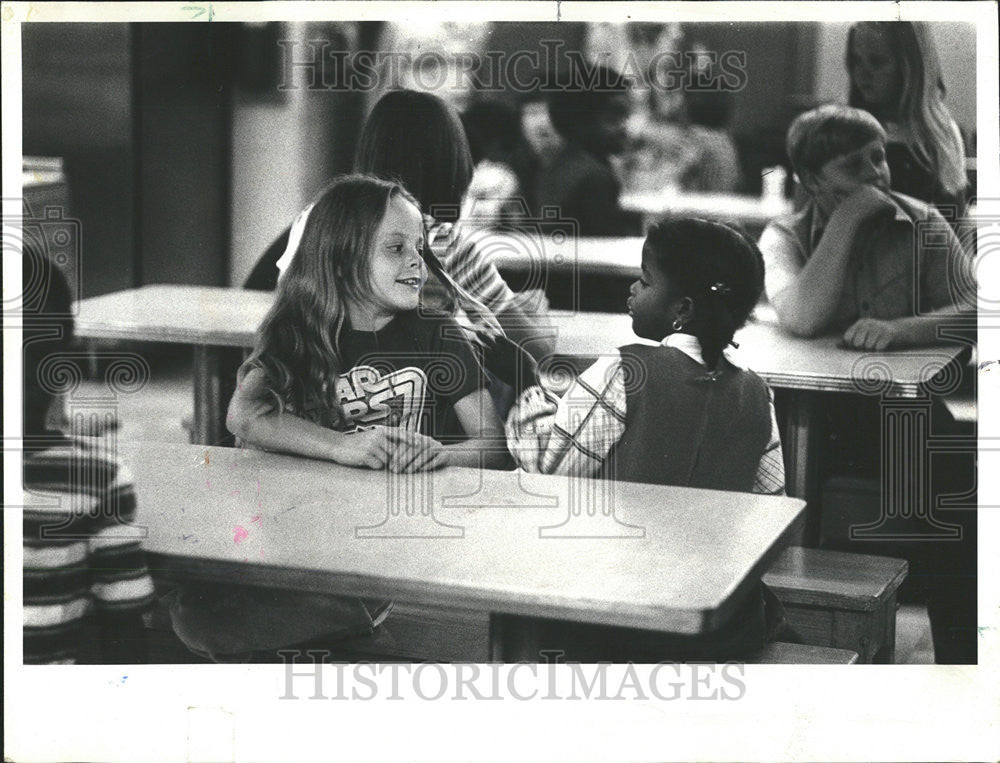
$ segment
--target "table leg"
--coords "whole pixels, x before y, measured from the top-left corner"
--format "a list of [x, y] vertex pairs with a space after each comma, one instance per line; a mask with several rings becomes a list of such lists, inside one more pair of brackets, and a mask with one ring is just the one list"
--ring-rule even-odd
[[543, 661], [540, 643], [539, 622], [533, 618], [494, 613], [490, 614], [489, 661], [509, 663], [520, 662], [538, 663]]
[[957, 539], [961, 537], [961, 526], [938, 519], [934, 514], [934, 487], [931, 482], [931, 453], [929, 448], [932, 400], [928, 397], [909, 399], [884, 396], [881, 402], [881, 440], [880, 517], [872, 523], [853, 526], [850, 531], [851, 539], [894, 541], [943, 539]]
[[192, 443], [209, 445], [221, 442], [226, 431], [224, 418], [225, 413], [222, 409], [220, 367], [220, 348], [205, 346], [195, 346], [193, 364], [194, 408], [194, 424], [192, 434]]
[[799, 545], [814, 545], [818, 541], [820, 521], [819, 506], [818, 464], [815, 456], [818, 443], [818, 427], [817, 396], [801, 390], [786, 390], [787, 406], [782, 440], [785, 453], [786, 473], [786, 492], [789, 496], [801, 498], [807, 501], [807, 512], [803, 538], [799, 539]]

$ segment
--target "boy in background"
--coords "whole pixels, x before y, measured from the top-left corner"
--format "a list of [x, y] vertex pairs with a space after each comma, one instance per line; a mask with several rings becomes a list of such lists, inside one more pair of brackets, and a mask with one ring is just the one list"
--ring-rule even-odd
[[[890, 175], [885, 153], [886, 133], [877, 120], [866, 111], [841, 105], [824, 105], [799, 116], [788, 129], [786, 147], [795, 172], [809, 199], [802, 210], [768, 224], [759, 243], [766, 265], [765, 290], [783, 328], [803, 337], [842, 331], [845, 344], [858, 349], [881, 351], [936, 343], [938, 326], [962, 311], [974, 315], [976, 288], [971, 260], [940, 213], [923, 202], [890, 190]], [[919, 231], [918, 223], [930, 226]]]

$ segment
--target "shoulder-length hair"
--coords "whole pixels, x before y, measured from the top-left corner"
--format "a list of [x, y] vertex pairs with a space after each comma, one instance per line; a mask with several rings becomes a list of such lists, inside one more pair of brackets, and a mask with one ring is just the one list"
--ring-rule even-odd
[[[944, 190], [951, 194], [960, 192], [967, 184], [964, 149], [953, 120], [943, 100], [946, 91], [941, 72], [940, 62], [927, 22], [861, 22], [850, 27], [846, 53], [846, 64], [849, 72], [855, 31], [863, 25], [873, 29], [886, 41], [900, 68], [902, 80], [902, 89], [897, 107], [897, 119], [909, 129], [912, 150], [917, 161], [927, 171], [938, 177]], [[849, 96], [849, 105], [871, 110], [852, 80]]]
[[254, 349], [241, 368], [239, 381], [252, 368], [260, 368], [265, 374], [265, 397], [280, 411], [287, 410], [324, 426], [336, 427], [344, 421], [336, 394], [336, 378], [343, 368], [339, 339], [347, 315], [346, 300], [363, 301], [371, 296], [370, 264], [376, 233], [392, 199], [403, 198], [417, 206], [416, 200], [397, 183], [352, 174], [335, 179], [318, 197], [308, 214], [298, 250], [278, 285], [274, 302], [259, 328]]
[[418, 199], [425, 212], [442, 222], [453, 222], [458, 219], [461, 203], [471, 181], [473, 165], [466, 133], [458, 115], [449, 104], [432, 94], [408, 90], [397, 90], [386, 93], [375, 105], [362, 130], [354, 159], [354, 171], [398, 182]]

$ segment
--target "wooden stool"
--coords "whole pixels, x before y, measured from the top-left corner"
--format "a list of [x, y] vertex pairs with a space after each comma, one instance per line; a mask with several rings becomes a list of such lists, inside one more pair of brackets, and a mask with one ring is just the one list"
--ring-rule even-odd
[[744, 662], [748, 664], [855, 664], [858, 660], [858, 655], [855, 651], [808, 645], [803, 645], [780, 642], [771, 642]]
[[845, 649], [857, 652], [861, 663], [894, 663], [896, 604], [896, 591], [907, 574], [907, 561], [892, 558], [796, 547], [790, 547], [763, 577], [763, 581], [776, 595], [785, 607], [789, 624], [808, 645]]

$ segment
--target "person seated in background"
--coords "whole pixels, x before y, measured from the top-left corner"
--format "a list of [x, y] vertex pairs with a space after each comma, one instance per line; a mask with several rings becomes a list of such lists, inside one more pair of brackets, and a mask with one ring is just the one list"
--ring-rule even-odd
[[611, 156], [622, 152], [625, 146], [629, 104], [626, 81], [616, 70], [597, 65], [592, 72], [576, 71], [577, 76], [570, 78], [563, 88], [550, 93], [548, 107], [552, 124], [566, 144], [539, 175], [538, 203], [541, 208], [558, 206], [562, 218], [576, 220], [582, 236], [628, 236], [641, 234], [641, 218], [622, 209], [619, 202], [621, 185], [610, 160]]
[[885, 152], [886, 133], [877, 120], [865, 111], [842, 105], [824, 105], [798, 116], [789, 128], [786, 141], [788, 156], [809, 200], [800, 211], [770, 223], [759, 241], [767, 265], [766, 292], [782, 327], [801, 337], [841, 331], [846, 346], [875, 351], [932, 344], [938, 340], [938, 327], [959, 312], [975, 312], [976, 289], [972, 261], [940, 213], [923, 202], [890, 190], [891, 180]]
[[[700, 89], [690, 86], [684, 89], [684, 110], [687, 138], [696, 150], [697, 160], [688, 167], [681, 177], [681, 186], [685, 191], [733, 193], [741, 183], [741, 174], [736, 146], [729, 129], [733, 110], [733, 92], [714, 89]], [[705, 63], [708, 59], [700, 58], [702, 64], [692, 67], [694, 78], [701, 73], [708, 75]]]
[[[886, 131], [870, 113], [849, 106], [825, 105], [800, 115], [789, 128], [786, 147], [794, 169], [809, 198], [803, 210], [769, 224], [759, 242], [766, 262], [766, 291], [781, 325], [796, 335], [809, 336], [838, 330], [847, 346], [876, 352], [937, 342], [939, 326], [947, 324], [960, 328], [975, 319], [976, 283], [970, 254], [964, 251], [948, 223], [935, 208], [892, 190], [885, 152]], [[910, 581], [925, 590], [937, 663], [975, 664], [977, 651], [976, 610], [977, 512], [956, 505], [947, 518], [961, 527], [959, 538], [898, 541], [878, 547], [878, 553], [905, 557], [910, 565]], [[883, 401], [876, 395], [852, 394], [825, 401], [824, 449], [816, 461], [824, 465], [828, 476], [861, 477], [877, 493], [884, 459], [896, 456], [882, 439]], [[975, 506], [975, 463], [962, 462], [929, 471], [928, 505], [911, 507], [918, 518], [944, 496], [972, 496], [970, 505]], [[975, 439], [975, 429], [954, 421], [937, 398], [932, 398], [930, 431], [936, 436]], [[860, 552], [870, 553], [876, 549], [869, 541]], [[959, 313], [969, 316], [956, 322]]]
[[731, 193], [736, 191], [742, 181], [736, 147], [728, 128], [732, 112], [732, 94], [712, 89], [699, 90], [695, 85], [700, 77], [710, 76], [706, 69], [709, 59], [701, 57], [689, 69], [690, 77], [682, 91], [668, 90], [656, 84], [666, 79], [655, 72], [649, 74], [650, 85], [644, 111], [633, 128], [629, 148], [623, 158], [624, 185], [630, 193], [659, 193], [671, 188], [685, 191]]
[[524, 179], [520, 177], [515, 166], [516, 154], [524, 141], [520, 126], [520, 116], [515, 108], [497, 100], [487, 100], [474, 103], [462, 113], [461, 118], [467, 137], [474, 167], [472, 178], [466, 193], [461, 216], [466, 221], [484, 225], [513, 222], [528, 216], [528, 206], [523, 193]]
[[961, 215], [965, 208], [968, 179], [966, 173], [965, 140], [944, 102], [945, 88], [938, 56], [927, 22], [863, 22], [852, 26], [848, 34], [846, 64], [850, 80], [849, 105], [870, 111], [887, 131], [887, 159], [891, 172], [892, 189], [934, 205], [951, 216]]
[[23, 479], [25, 502], [23, 510], [23, 660], [25, 664], [136, 663], [147, 661], [142, 616], [153, 604], [154, 589], [140, 545], [140, 530], [130, 524], [136, 509], [135, 497], [125, 471], [94, 443], [69, 437], [45, 424], [56, 396], [51, 389], [59, 368], [51, 363], [69, 350], [73, 332], [70, 289], [61, 271], [42, 253], [26, 241], [23, 263], [24, 324]]

